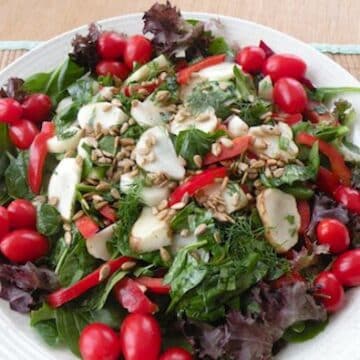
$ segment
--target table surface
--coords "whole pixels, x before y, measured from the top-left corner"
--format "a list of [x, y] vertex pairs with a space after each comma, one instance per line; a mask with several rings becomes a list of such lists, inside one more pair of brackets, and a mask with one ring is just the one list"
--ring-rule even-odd
[[[239, 17], [267, 25], [292, 35], [306, 42], [319, 42], [343, 44], [360, 42], [360, 29], [358, 17], [360, 13], [360, 0], [354, 0], [205, 0], [171, 0], [183, 10], [209, 12]], [[115, 0], [109, 1], [97, 0], [0, 0], [0, 40], [45, 40], [70, 29], [99, 19], [137, 12], [142, 12], [150, 7], [155, 0]]]

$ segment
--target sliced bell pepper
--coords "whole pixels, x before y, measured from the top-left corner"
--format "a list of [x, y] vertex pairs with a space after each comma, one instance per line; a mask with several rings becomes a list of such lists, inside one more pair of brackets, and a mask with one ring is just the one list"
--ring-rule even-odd
[[114, 289], [115, 295], [118, 302], [126, 309], [131, 313], [149, 314], [153, 314], [158, 310], [158, 306], [151, 301], [143, 292], [139, 284], [135, 281], [130, 278], [126, 277], [119, 281], [116, 285]]
[[81, 234], [85, 239], [89, 238], [99, 231], [99, 226], [91, 217], [84, 215], [77, 220], [76, 219], [75, 224], [77, 228]]
[[[116, 259], [111, 260], [104, 264], [94, 271], [85, 277], [74, 284], [66, 288], [62, 288], [54, 292], [47, 297], [47, 302], [51, 307], [56, 308], [60, 307], [66, 303], [81, 296], [83, 294], [90, 289], [100, 284], [104, 280], [110, 276], [116, 271], [125, 263], [133, 260], [128, 257], [123, 256]], [[108, 268], [106, 277], [102, 278], [101, 274], [105, 266]]]
[[165, 284], [163, 278], [155, 278], [153, 277], [143, 276], [135, 279], [136, 282], [144, 286], [151, 292], [157, 294], [169, 294], [171, 287], [169, 284]]
[[161, 83], [159, 80], [143, 85], [139, 84], [131, 84], [124, 87], [123, 90], [122, 90], [125, 96], [129, 97], [143, 90], [147, 91], [148, 95], [149, 95], [154, 92], [156, 88], [158, 88]]
[[306, 118], [311, 122], [316, 124], [325, 122], [334, 124], [337, 122], [336, 121], [335, 117], [331, 114], [325, 105], [319, 102], [313, 101], [308, 101], [306, 108], [305, 113]]
[[319, 144], [319, 150], [326, 156], [327, 156], [331, 165], [331, 168], [335, 176], [337, 176], [341, 182], [345, 185], [350, 185], [351, 179], [351, 173], [350, 169], [346, 165], [344, 159], [341, 153], [333, 146], [325, 141], [321, 140], [314, 136], [306, 133], [299, 133], [296, 138], [296, 143], [308, 146], [312, 146], [317, 140]]
[[272, 115], [272, 119], [283, 122], [289, 125], [290, 126], [297, 124], [299, 122], [301, 122], [303, 118], [301, 113], [290, 114], [282, 113], [275, 113]]
[[309, 202], [305, 200], [298, 200], [297, 203], [297, 207], [300, 217], [301, 223], [300, 227], [299, 232], [300, 235], [304, 235], [306, 232], [310, 224], [311, 218], [311, 212]]
[[114, 208], [113, 208], [109, 205], [104, 205], [99, 211], [102, 216], [106, 219], [113, 223], [117, 220], [117, 214]]
[[224, 178], [227, 174], [228, 170], [224, 167], [218, 167], [216, 168], [208, 169], [199, 174], [193, 176], [188, 180], [184, 183], [177, 187], [170, 196], [169, 201], [169, 207], [177, 203], [181, 202], [185, 195], [191, 196], [195, 194], [198, 190], [204, 187], [213, 183], [216, 178]]
[[329, 170], [323, 167], [320, 167], [317, 176], [316, 183], [319, 189], [320, 190], [329, 194], [332, 195], [336, 189], [337, 189], [340, 184], [338, 177], [335, 175]]
[[211, 153], [209, 153], [204, 157], [203, 164], [208, 165], [213, 164], [217, 162], [233, 158], [242, 154], [249, 148], [252, 138], [253, 137], [249, 135], [238, 137], [232, 140], [233, 144], [230, 148], [223, 145], [222, 146], [220, 154], [216, 156]]
[[221, 55], [216, 55], [210, 56], [204, 59], [181, 70], [177, 73], [177, 82], [182, 85], [186, 84], [189, 81], [192, 74], [201, 70], [208, 67], [219, 64], [225, 61], [226, 55], [224, 54], [219, 54]]
[[335, 190], [335, 191], [333, 195], [336, 201], [340, 203], [346, 207], [349, 211], [358, 214], [360, 214], [360, 191], [357, 190], [352, 188], [341, 185]]
[[29, 149], [29, 161], [27, 175], [29, 186], [32, 192], [36, 194], [40, 193], [43, 177], [43, 172], [48, 151], [47, 141], [53, 136], [55, 132], [55, 128], [54, 123], [46, 122], [42, 124], [42, 129], [40, 133], [36, 135]]

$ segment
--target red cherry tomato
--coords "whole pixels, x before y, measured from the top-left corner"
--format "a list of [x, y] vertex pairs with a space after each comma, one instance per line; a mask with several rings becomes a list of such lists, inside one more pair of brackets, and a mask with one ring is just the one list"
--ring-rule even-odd
[[192, 360], [193, 358], [191, 354], [187, 351], [182, 348], [178, 347], [171, 347], [173, 348], [169, 348], [161, 355], [159, 360]]
[[147, 63], [151, 59], [152, 51], [152, 47], [151, 43], [148, 39], [141, 35], [134, 35], [128, 39], [127, 44], [124, 55], [124, 59], [125, 63], [129, 69], [133, 69], [134, 63], [143, 64]]
[[23, 114], [23, 110], [19, 102], [11, 98], [2, 98], [4, 99], [0, 99], [0, 122], [6, 123], [9, 124], [14, 124], [20, 120]]
[[124, 320], [121, 326], [120, 333], [120, 341], [123, 354], [125, 360], [158, 360], [161, 347], [161, 332], [159, 324], [153, 316], [145, 314], [129, 314]]
[[282, 78], [276, 82], [274, 87], [273, 96], [274, 101], [280, 108], [282, 110], [290, 114], [300, 113], [304, 111], [307, 103], [307, 95], [301, 83], [294, 79], [290, 78]]
[[9, 136], [11, 141], [17, 148], [22, 149], [28, 149], [32, 143], [35, 137], [39, 132], [38, 128], [30, 120], [23, 119], [13, 125], [10, 125], [9, 132]]
[[9, 231], [10, 226], [9, 222], [9, 218], [7, 209], [4, 207], [0, 206], [0, 241]]
[[250, 73], [254, 74], [260, 72], [266, 59], [266, 55], [264, 50], [257, 46], [247, 46], [238, 51], [235, 58], [235, 62], [240, 65], [244, 71]]
[[49, 244], [47, 239], [43, 236], [34, 230], [23, 229], [21, 230], [15, 230], [10, 233], [3, 238], [0, 244], [0, 249], [2, 253], [6, 258], [15, 263], [25, 263], [28, 261], [34, 261], [46, 255], [49, 249]]
[[354, 249], [346, 252], [340, 255], [335, 261], [332, 265], [331, 269], [334, 274], [343, 285], [349, 287], [356, 286], [360, 286], [360, 249]]
[[335, 253], [339, 253], [345, 251], [349, 247], [350, 243], [350, 238], [348, 230], [346, 226], [342, 223], [336, 219], [322, 219], [317, 226], [316, 230], [318, 242], [324, 245], [329, 245], [330, 252]]
[[98, 53], [102, 59], [107, 60], [116, 60], [122, 58], [124, 54], [126, 46], [126, 38], [115, 32], [103, 32], [100, 36], [98, 41], [97, 48]]
[[111, 328], [107, 325], [100, 323], [93, 323], [88, 325], [82, 330], [79, 341], [79, 346], [81, 355], [83, 360], [118, 360], [120, 356], [121, 352], [120, 342], [118, 334]]
[[262, 70], [265, 75], [269, 75], [274, 82], [283, 77], [288, 77], [293, 78], [299, 80], [303, 77], [306, 71], [306, 63], [302, 59], [295, 55], [287, 54], [274, 54], [267, 59], [264, 65]]
[[323, 271], [318, 275], [314, 281], [314, 285], [316, 289], [314, 296], [318, 298], [323, 304], [328, 312], [335, 312], [339, 310], [344, 304], [345, 298], [344, 294], [344, 290], [341, 284], [337, 278], [333, 273], [327, 271]]
[[29, 201], [24, 199], [16, 199], [10, 203], [7, 210], [9, 215], [10, 227], [14, 229], [28, 228], [32, 229], [36, 229], [36, 209], [33, 204]]
[[96, 67], [96, 71], [97, 75], [102, 76], [106, 76], [110, 74], [111, 75], [121, 79], [121, 80], [125, 80], [128, 76], [130, 71], [129, 70], [125, 64], [117, 61], [109, 61], [106, 60], [99, 62]]
[[22, 106], [24, 113], [24, 117], [29, 120], [35, 123], [40, 123], [49, 120], [51, 112], [52, 106], [52, 102], [49, 96], [40, 93], [36, 93], [27, 97], [23, 103]]

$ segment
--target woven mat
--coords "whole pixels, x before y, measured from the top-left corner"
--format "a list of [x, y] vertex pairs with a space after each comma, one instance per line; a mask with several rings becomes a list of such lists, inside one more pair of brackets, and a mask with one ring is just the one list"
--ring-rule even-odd
[[[360, 55], [356, 55], [334, 54], [326, 54], [342, 66], [358, 79], [360, 80]], [[12, 62], [17, 58], [26, 53], [28, 50], [2, 50], [0, 53], [0, 70]]]

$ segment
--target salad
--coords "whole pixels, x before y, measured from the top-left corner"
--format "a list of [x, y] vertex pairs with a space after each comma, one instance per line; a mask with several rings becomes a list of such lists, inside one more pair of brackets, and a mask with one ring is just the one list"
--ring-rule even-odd
[[359, 92], [360, 88], [324, 88], [315, 86], [307, 76], [307, 64], [298, 56], [275, 52], [265, 42], [237, 48], [224, 38], [220, 22], [185, 20], [177, 9], [168, 3], [154, 4], [144, 15], [143, 34], [128, 36], [91, 24], [87, 35], [77, 35], [72, 42], [72, 51], [55, 70], [32, 75], [28, 79], [11, 78], [1, 90], [0, 109], [0, 297], [8, 301], [11, 309], [30, 315], [30, 324], [51, 347], [64, 346], [85, 360], [111, 360], [270, 359], [288, 343], [308, 340], [326, 328], [330, 316], [344, 307], [347, 288], [360, 285], [360, 149], [348, 139], [356, 114], [350, 102], [334, 97], [346, 92]]

